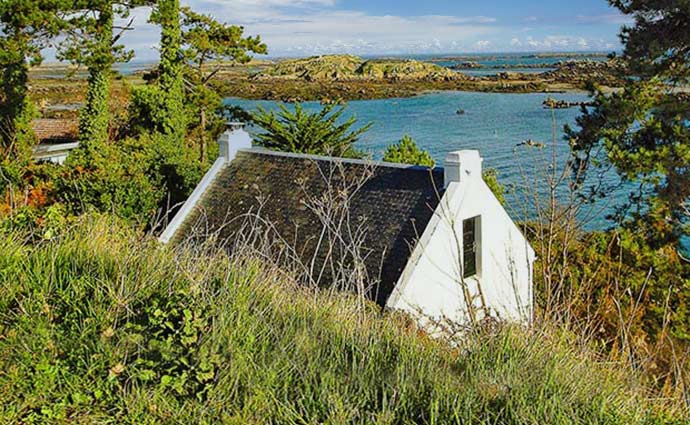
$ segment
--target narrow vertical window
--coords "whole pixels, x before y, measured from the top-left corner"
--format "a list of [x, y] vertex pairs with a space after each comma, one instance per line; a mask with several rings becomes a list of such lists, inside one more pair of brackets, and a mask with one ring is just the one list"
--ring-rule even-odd
[[478, 237], [479, 225], [479, 216], [463, 220], [463, 278], [471, 277], [477, 274], [478, 270], [478, 259], [479, 241]]

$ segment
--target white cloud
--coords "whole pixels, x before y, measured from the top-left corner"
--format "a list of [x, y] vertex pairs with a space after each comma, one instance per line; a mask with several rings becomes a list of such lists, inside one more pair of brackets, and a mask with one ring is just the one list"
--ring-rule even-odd
[[491, 46], [491, 42], [487, 40], [480, 40], [475, 43], [475, 48], [478, 50], [485, 50]]
[[575, 22], [583, 24], [613, 24], [624, 25], [631, 24], [635, 21], [631, 17], [618, 13], [609, 13], [611, 14], [591, 15], [579, 15], [575, 17]]
[[[317, 5], [333, 6], [333, 2], [329, 0], [304, 0], [300, 1], [278, 0], [259, 0], [259, 6], [248, 0], [212, 0], [214, 5], [224, 5], [211, 13], [218, 19], [244, 25], [248, 34], [259, 34], [269, 47], [269, 52], [273, 55], [292, 54], [347, 52], [360, 54], [375, 53], [411, 53], [429, 51], [441, 52], [463, 48], [468, 49], [479, 37], [495, 32], [495, 18], [483, 16], [460, 16], [426, 15], [416, 16], [374, 15], [352, 10], [343, 10], [333, 7], [313, 7]], [[249, 8], [237, 8], [242, 4], [250, 4]]]
[[[341, 8], [338, 0], [183, 0], [184, 4], [199, 12], [209, 14], [221, 21], [244, 26], [246, 35], [260, 35], [267, 44], [271, 56], [341, 53], [367, 54], [453, 53], [487, 50], [510, 50], [529, 49], [533, 50], [602, 49], [611, 50], [615, 45], [615, 32], [609, 40], [592, 40], [578, 36], [545, 34], [544, 18], [532, 16], [510, 23], [500, 22], [494, 17], [484, 16], [423, 15], [403, 16], [396, 14], [375, 14]], [[147, 22], [149, 11], [142, 9], [135, 12], [136, 31], [127, 33], [123, 39], [127, 46], [136, 50], [138, 60], [156, 59], [160, 30]], [[571, 25], [620, 20], [620, 15], [583, 16], [566, 19]], [[523, 36], [510, 38], [515, 34], [531, 34], [527, 39]], [[530, 22], [530, 28], [523, 28], [525, 22]]]
[[593, 50], [610, 50], [616, 47], [613, 43], [600, 39], [590, 39], [583, 37], [579, 37], [563, 35], [550, 35], [542, 38], [536, 38], [531, 36], [527, 38], [525, 43], [533, 50], [553, 50], [564, 51], [568, 50], [572, 51]]
[[[244, 26], [247, 35], [260, 35], [267, 44], [271, 55], [283, 55], [298, 51], [300, 54], [346, 52], [365, 54], [370, 53], [405, 53], [420, 52], [424, 49], [440, 51], [451, 49], [469, 48], [480, 37], [493, 31], [496, 18], [486, 16], [451, 16], [437, 15], [403, 16], [388, 14], [374, 15], [355, 10], [346, 10], [339, 7], [337, 0], [187, 0], [184, 4], [198, 11], [209, 14], [219, 20]], [[137, 34], [131, 34], [129, 38], [137, 45], [146, 45], [137, 29]]]

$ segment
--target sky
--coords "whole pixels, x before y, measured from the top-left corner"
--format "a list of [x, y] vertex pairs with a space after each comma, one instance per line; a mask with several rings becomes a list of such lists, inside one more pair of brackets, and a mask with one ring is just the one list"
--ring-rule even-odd
[[[271, 57], [340, 53], [364, 55], [555, 51], [612, 51], [621, 48], [617, 35], [621, 25], [632, 22], [629, 18], [622, 15], [604, 0], [499, 0], [495, 1], [421, 0], [182, 0], [182, 4], [202, 13], [210, 14], [220, 21], [244, 26], [246, 35], [260, 35], [267, 44]], [[158, 29], [146, 23], [149, 10], [142, 9], [135, 12], [135, 30], [128, 33], [124, 40], [129, 47], [134, 48], [139, 62], [157, 58]]]

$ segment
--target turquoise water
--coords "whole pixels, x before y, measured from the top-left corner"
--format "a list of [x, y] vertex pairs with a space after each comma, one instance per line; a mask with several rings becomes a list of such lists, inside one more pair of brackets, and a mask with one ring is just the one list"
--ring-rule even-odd
[[[484, 68], [461, 70], [462, 73], [474, 76], [488, 76], [495, 75], [501, 72], [510, 72], [530, 74], [541, 73], [554, 70], [556, 63], [577, 60], [603, 61], [607, 58], [598, 54], [575, 56], [561, 55], [545, 56], [541, 56], [533, 54], [522, 53], [506, 54], [494, 53], [494, 54], [460, 55], [453, 57], [453, 55], [442, 55], [438, 56], [428, 55], [413, 56], [414, 59], [426, 61], [432, 61], [440, 66], [451, 67], [458, 63], [472, 61], [484, 66]], [[546, 68], [530, 68], [529, 65], [536, 65], [539, 64], [548, 64], [555, 66]]]
[[548, 72], [555, 70], [557, 68], [488, 68], [477, 68], [475, 69], [463, 69], [457, 71], [464, 74], [474, 76], [489, 76], [496, 75], [503, 72], [507, 72], [527, 74], [536, 74]]
[[[514, 192], [510, 198], [516, 211], [514, 215], [531, 215], [517, 210], [530, 208], [516, 205], [524, 201], [526, 187], [537, 187], [543, 195], [547, 186], [542, 174], [552, 157], [554, 128], [556, 133], [555, 153], [560, 165], [569, 152], [567, 142], [563, 140], [563, 125], [569, 124], [573, 125], [579, 113], [579, 108], [563, 109], [553, 111], [542, 108], [542, 103], [548, 96], [573, 102], [590, 100], [588, 95], [575, 93], [561, 94], [514, 94], [459, 92], [437, 92], [404, 99], [367, 100], [348, 102], [344, 117], [355, 116], [360, 124], [371, 122], [374, 126], [358, 141], [358, 147], [371, 153], [376, 159], [380, 159], [387, 145], [397, 141], [405, 134], [412, 136], [421, 147], [429, 151], [438, 164], [442, 165], [445, 155], [451, 151], [463, 149], [478, 149], [484, 159], [484, 168], [495, 168], [499, 173], [499, 180]], [[589, 206], [587, 220], [591, 222], [593, 227], [601, 228], [606, 226], [605, 216], [616, 202], [623, 199], [624, 192], [620, 192], [605, 201]], [[238, 99], [227, 99], [227, 103], [252, 111], [260, 105], [268, 109], [277, 109], [277, 103], [272, 101], [254, 101]], [[528, 139], [545, 144], [545, 148], [518, 146]], [[308, 102], [303, 105], [309, 110], [318, 110], [321, 106], [316, 102]], [[564, 185], [560, 191], [560, 196], [566, 196], [567, 189]], [[606, 177], [612, 183], [618, 179], [614, 175]], [[466, 111], [463, 115], [456, 114], [459, 109]]]
[[[541, 103], [550, 95], [544, 94], [513, 94], [458, 92], [440, 92], [402, 99], [352, 101], [347, 104], [344, 116], [355, 116], [360, 124], [372, 122], [373, 126], [361, 139], [357, 146], [380, 158], [387, 146], [407, 134], [413, 137], [421, 147], [428, 150], [437, 162], [441, 163], [448, 152], [461, 149], [479, 149], [485, 159], [485, 166], [497, 169], [504, 178], [513, 179], [518, 171], [514, 166], [514, 161], [524, 150], [515, 147], [528, 139], [550, 144], [554, 125], [551, 111], [543, 108]], [[573, 124], [578, 114], [578, 108], [554, 110], [558, 137], [559, 151], [567, 152], [567, 145], [561, 140], [563, 124]], [[253, 111], [260, 105], [268, 109], [277, 109], [277, 103], [272, 101], [255, 101], [239, 99], [228, 99], [227, 103]], [[585, 94], [562, 94], [550, 96], [569, 101], [585, 101], [590, 98]], [[315, 110], [320, 108], [319, 102], [308, 102], [303, 105], [308, 109]], [[459, 109], [466, 111], [463, 115], [456, 114]]]

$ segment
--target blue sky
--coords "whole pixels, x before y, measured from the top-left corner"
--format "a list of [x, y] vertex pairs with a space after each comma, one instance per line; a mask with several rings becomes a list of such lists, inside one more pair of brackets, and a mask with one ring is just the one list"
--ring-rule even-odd
[[[621, 25], [630, 22], [629, 18], [622, 16], [604, 0], [537, 1], [509, 0], [490, 1], [414, 0], [183, 0], [182, 3], [225, 22], [244, 25], [247, 34], [260, 34], [269, 47], [271, 56], [296, 56], [327, 53], [384, 54], [555, 51], [609, 51], [619, 49], [617, 34]], [[148, 10], [141, 10], [136, 13], [136, 30], [127, 34], [126, 43], [134, 47], [139, 61], [157, 57], [158, 30], [146, 23]]]

